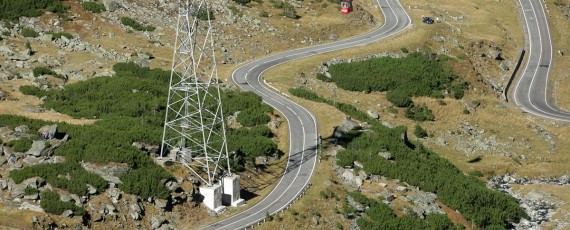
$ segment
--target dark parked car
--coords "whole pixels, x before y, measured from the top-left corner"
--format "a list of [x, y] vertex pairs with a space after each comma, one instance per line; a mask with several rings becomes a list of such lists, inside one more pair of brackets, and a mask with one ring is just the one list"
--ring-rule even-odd
[[434, 20], [432, 18], [428, 17], [423, 17], [423, 18], [422, 22], [428, 24], [433, 24], [434, 22]]

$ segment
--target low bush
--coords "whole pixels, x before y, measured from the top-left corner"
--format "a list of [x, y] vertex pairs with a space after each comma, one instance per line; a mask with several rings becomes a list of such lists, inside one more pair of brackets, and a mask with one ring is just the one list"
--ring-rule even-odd
[[[69, 162], [53, 164], [43, 164], [35, 165], [20, 169], [11, 171], [10, 176], [16, 183], [20, 183], [26, 179], [38, 176], [44, 178], [46, 182], [55, 187], [68, 190], [71, 193], [81, 196], [85, 195], [87, 190], [87, 184], [94, 186], [98, 192], [103, 192], [107, 185], [107, 182], [97, 175], [89, 172], [82, 168], [79, 163], [69, 161]], [[68, 175], [69, 178], [62, 177], [59, 175]]]
[[[23, 93], [40, 97], [47, 96], [43, 107], [51, 108], [74, 117], [96, 117], [100, 119], [93, 125], [77, 126], [62, 123], [58, 125], [58, 132], [67, 134], [71, 139], [56, 149], [54, 154], [65, 157], [67, 163], [71, 164], [45, 166], [35, 165], [11, 172], [16, 180], [22, 181], [33, 176], [43, 176], [51, 185], [79, 194], [85, 193], [85, 184], [97, 185], [99, 180], [82, 171], [79, 162], [88, 162], [100, 164], [106, 164], [110, 162], [126, 163], [131, 168], [130, 172], [120, 177], [123, 184], [119, 187], [124, 191], [144, 197], [153, 196], [163, 198], [170, 194], [161, 181], [170, 177], [161, 167], [157, 166], [147, 154], [132, 146], [132, 142], [142, 142], [152, 145], [159, 145], [161, 141], [167, 100], [170, 72], [157, 69], [144, 68], [132, 63], [117, 63], [112, 68], [117, 74], [113, 77], [99, 77], [67, 86], [64, 90], [52, 90], [46, 91], [30, 86], [22, 86], [20, 89]], [[236, 152], [237, 156], [230, 161], [232, 169], [242, 170], [246, 160], [254, 160], [256, 156], [270, 155], [277, 152], [277, 147], [271, 138], [271, 130], [265, 125], [227, 130], [228, 150]], [[263, 102], [261, 98], [253, 93], [245, 93], [233, 91], [222, 91], [221, 96], [225, 115], [254, 108], [258, 114], [265, 115], [274, 110]], [[7, 115], [0, 115], [0, 124], [7, 126], [15, 126], [26, 123], [32, 130], [37, 130], [47, 122]], [[52, 176], [52, 175], [71, 175], [69, 180]]]
[[4, 0], [0, 2], [0, 19], [5, 19], [14, 21], [21, 17], [34, 17], [41, 16], [45, 10], [55, 13], [62, 14], [70, 7], [63, 5], [61, 0]]
[[54, 71], [46, 67], [40, 66], [41, 67], [36, 67], [32, 70], [34, 77], [38, 77], [44, 75], [58, 75]]
[[421, 121], [419, 122], [426, 121], [433, 121], [435, 118], [431, 110], [425, 104], [421, 104], [423, 105], [408, 107], [406, 110], [405, 114], [406, 118], [408, 118], [415, 121]]
[[256, 126], [262, 124], [267, 124], [271, 119], [268, 115], [261, 112], [256, 108], [250, 108], [240, 112], [237, 117], [237, 121], [242, 125], [248, 127]]
[[47, 190], [42, 192], [40, 198], [41, 196], [41, 201], [40, 205], [44, 210], [46, 212], [51, 214], [60, 215], [67, 210], [72, 210], [75, 216], [82, 216], [86, 214], [86, 212], [84, 208], [76, 206], [73, 202], [65, 202], [60, 200], [60, 195], [56, 192]]
[[51, 34], [53, 37], [53, 39], [61, 39], [61, 37], [64, 37], [68, 39], [73, 39], [74, 37], [74, 36], [68, 33], [64, 32], [50, 32], [47, 34]]
[[143, 25], [131, 18], [127, 17], [122, 17], [120, 20], [123, 25], [128, 26], [135, 30], [140, 31], [154, 31], [156, 28], [152, 26], [147, 26]]
[[[336, 64], [329, 67], [329, 72], [332, 76], [332, 81], [336, 83], [338, 87], [346, 90], [363, 92], [382, 91], [388, 91], [387, 99], [395, 105], [399, 107], [407, 107], [412, 104], [411, 97], [420, 96], [428, 96], [438, 98], [443, 98], [442, 90], [452, 91], [456, 89], [451, 87], [457, 78], [450, 67], [443, 62], [437, 60], [437, 56], [430, 54], [425, 54], [418, 52], [412, 52], [401, 58], [381, 57], [357, 62]], [[462, 90], [457, 92], [456, 98], [462, 97]], [[410, 52], [405, 48], [401, 48], [402, 52]]]
[[31, 147], [33, 142], [33, 140], [28, 138], [24, 138], [17, 140], [13, 140], [7, 143], [8, 148], [9, 147], [12, 147], [14, 151], [19, 152], [24, 152], [28, 151]]
[[414, 135], [419, 138], [424, 138], [428, 136], [427, 131], [422, 127], [418, 124], [416, 124], [414, 131]]
[[30, 37], [35, 38], [39, 36], [39, 33], [34, 30], [30, 28], [29, 28], [26, 27], [21, 30], [21, 35], [24, 37]]
[[200, 20], [205, 21], [214, 20], [215, 18], [212, 12], [202, 8], [200, 8], [200, 9], [192, 13], [192, 17], [193, 16]]
[[317, 73], [316, 76], [317, 79], [324, 82], [332, 82], [332, 79], [328, 77], [324, 74], [320, 73]]
[[93, 13], [100, 13], [106, 10], [104, 4], [95, 2], [83, 2], [81, 5], [84, 9]]

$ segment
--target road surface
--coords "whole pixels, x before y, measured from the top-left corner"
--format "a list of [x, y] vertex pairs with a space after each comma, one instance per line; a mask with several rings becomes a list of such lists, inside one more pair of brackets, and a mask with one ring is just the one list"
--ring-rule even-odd
[[317, 139], [318, 134], [315, 118], [308, 110], [288, 99], [286, 95], [275, 91], [261, 82], [260, 76], [266, 69], [290, 61], [337, 50], [366, 45], [398, 33], [410, 25], [411, 19], [397, 0], [376, 0], [385, 18], [385, 22], [383, 26], [369, 33], [363, 35], [340, 41], [322, 45], [297, 49], [270, 56], [247, 64], [235, 70], [232, 77], [233, 81], [243, 89], [247, 91], [252, 91], [261, 96], [265, 102], [283, 114], [288, 122], [290, 132], [289, 137], [290, 142], [289, 157], [284, 174], [275, 187], [262, 201], [242, 212], [228, 218], [202, 228], [203, 229], [241, 229], [255, 224], [264, 219], [267, 213], [273, 214], [286, 208], [305, 190], [308, 185], [316, 164]]
[[564, 121], [570, 121], [570, 113], [562, 110], [553, 105], [548, 93], [548, 77], [552, 64], [552, 44], [547, 17], [544, 6], [540, 0], [519, 0], [519, 6], [522, 9], [524, 21], [527, 30], [529, 45], [529, 56], [525, 67], [515, 87], [512, 95], [513, 101], [522, 110], [532, 114], [547, 118]]

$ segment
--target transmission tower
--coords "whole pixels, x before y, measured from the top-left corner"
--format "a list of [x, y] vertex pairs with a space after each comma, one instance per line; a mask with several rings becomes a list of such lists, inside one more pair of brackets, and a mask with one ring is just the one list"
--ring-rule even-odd
[[213, 34], [208, 0], [181, 0], [177, 16], [176, 37], [173, 56], [172, 68], [164, 128], [163, 132], [161, 158], [166, 157], [186, 166], [209, 187], [221, 181], [221, 176], [231, 176], [225, 132], [225, 128], [215, 56]]

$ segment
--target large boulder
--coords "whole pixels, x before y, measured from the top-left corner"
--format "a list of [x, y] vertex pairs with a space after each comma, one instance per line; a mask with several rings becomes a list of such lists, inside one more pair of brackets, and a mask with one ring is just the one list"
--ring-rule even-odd
[[117, 203], [120, 198], [121, 198], [121, 194], [119, 189], [117, 188], [109, 188], [107, 191], [107, 195], [111, 200], [113, 203]]
[[46, 149], [45, 141], [37, 140], [39, 141], [33, 141], [32, 147], [25, 153], [28, 155], [30, 155], [36, 157], [42, 156], [42, 152]]
[[151, 229], [154, 230], [160, 228], [166, 221], [166, 219], [164, 217], [160, 216], [152, 216], [151, 219]]
[[26, 187], [30, 187], [36, 189], [38, 189], [45, 185], [45, 179], [44, 179], [40, 177], [32, 177], [34, 178], [29, 178], [23, 181], [24, 182], [20, 183]]
[[54, 125], [47, 125], [42, 127], [38, 130], [38, 134], [39, 132], [41, 138], [45, 140], [52, 139], [54, 138], [57, 131], [57, 124], [52, 124]]
[[371, 110], [367, 110], [367, 114], [370, 118], [375, 119], [379, 119], [380, 116], [379, 115], [377, 111]]
[[123, 163], [119, 163], [111, 162], [105, 165], [99, 165], [91, 163], [85, 162], [87, 163], [82, 163], [83, 168], [88, 171], [97, 174], [107, 181], [111, 183], [120, 184], [121, 182], [118, 177], [128, 172], [130, 168], [127, 164]]
[[107, 11], [112, 12], [113, 12], [119, 8], [120, 6], [119, 2], [116, 0], [103, 0], [103, 3]]

